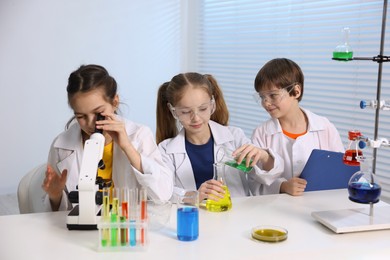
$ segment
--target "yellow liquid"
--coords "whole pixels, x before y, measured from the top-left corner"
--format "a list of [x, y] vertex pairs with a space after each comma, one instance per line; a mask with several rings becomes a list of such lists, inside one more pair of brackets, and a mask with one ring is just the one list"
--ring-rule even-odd
[[225, 191], [224, 198], [220, 199], [217, 201], [211, 199], [207, 199], [206, 204], [206, 208], [208, 211], [215, 212], [221, 212], [230, 210], [232, 208], [232, 204], [231, 200], [230, 193], [227, 186], [222, 186]]
[[273, 229], [261, 229], [253, 232], [252, 237], [258, 240], [269, 242], [276, 242], [285, 240], [287, 238], [287, 234], [285, 232]]

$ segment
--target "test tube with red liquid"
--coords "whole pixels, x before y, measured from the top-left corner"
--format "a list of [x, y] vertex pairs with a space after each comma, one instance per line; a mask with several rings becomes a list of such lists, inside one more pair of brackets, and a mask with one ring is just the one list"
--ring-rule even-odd
[[[140, 189], [140, 213], [141, 225], [143, 225], [143, 221], [146, 221], [147, 219], [147, 191], [144, 187]], [[145, 230], [142, 226], [141, 229], [141, 244], [145, 246], [146, 238]]]
[[359, 141], [362, 136], [361, 132], [358, 130], [350, 130], [348, 133], [349, 144], [347, 149], [344, 154], [343, 158], [343, 162], [348, 165], [353, 166], [360, 166], [360, 162], [356, 159], [359, 157], [364, 155], [363, 154], [358, 145]]

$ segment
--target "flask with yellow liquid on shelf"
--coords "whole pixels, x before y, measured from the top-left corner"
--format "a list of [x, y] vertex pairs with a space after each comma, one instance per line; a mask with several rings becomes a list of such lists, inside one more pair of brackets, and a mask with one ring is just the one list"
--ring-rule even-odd
[[209, 197], [206, 202], [206, 208], [208, 211], [215, 212], [221, 212], [230, 210], [232, 207], [232, 203], [229, 190], [226, 184], [225, 178], [224, 173], [225, 175], [225, 164], [221, 162], [218, 162], [213, 164], [214, 170], [214, 179], [219, 181], [223, 184], [223, 188], [225, 192], [223, 198], [215, 197], [215, 201], [212, 194], [210, 199]]

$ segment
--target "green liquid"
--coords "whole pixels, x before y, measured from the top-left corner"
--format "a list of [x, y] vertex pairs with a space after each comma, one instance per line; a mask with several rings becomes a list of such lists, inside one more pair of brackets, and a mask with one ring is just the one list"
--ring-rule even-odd
[[353, 52], [333, 52], [333, 58], [339, 60], [343, 60], [345, 61], [352, 60], [353, 56]]
[[232, 208], [232, 204], [229, 190], [228, 190], [227, 186], [222, 186], [225, 191], [224, 198], [221, 199], [217, 201], [215, 201], [211, 199], [207, 199], [206, 203], [206, 207], [208, 211], [215, 212], [220, 212], [227, 211]]
[[103, 237], [101, 241], [101, 245], [104, 247], [106, 247], [108, 244], [108, 240], [109, 232], [108, 234], [109, 230], [107, 229], [102, 230], [103, 233], [102, 236]]
[[[105, 221], [107, 221], [109, 217], [110, 206], [109, 201], [109, 196], [105, 195], [107, 196], [103, 196], [103, 205], [101, 211], [102, 209], [102, 219]], [[101, 245], [104, 247], [108, 246], [109, 240], [109, 230], [110, 229], [106, 228], [102, 230], [102, 236]]]
[[[235, 161], [231, 161], [225, 162], [225, 164], [232, 167], [242, 171], [244, 172], [248, 172], [252, 170], [253, 167], [249, 166], [250, 167], [246, 167], [246, 161], [245, 159], [240, 163], [242, 164], [239, 164]], [[252, 164], [252, 159], [251, 162]]]
[[[117, 198], [113, 198], [112, 204], [111, 219], [111, 223], [115, 223], [118, 221], [119, 203], [119, 199]], [[118, 228], [111, 228], [111, 246], [117, 246]]]

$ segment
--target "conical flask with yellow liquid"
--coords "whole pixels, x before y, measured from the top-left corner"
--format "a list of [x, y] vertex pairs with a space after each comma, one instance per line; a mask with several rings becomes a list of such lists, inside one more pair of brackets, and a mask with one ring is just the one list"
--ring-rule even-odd
[[206, 207], [208, 211], [215, 212], [221, 212], [230, 210], [232, 207], [232, 203], [229, 190], [226, 184], [225, 177], [225, 165], [223, 162], [213, 163], [214, 170], [213, 175], [214, 173], [214, 179], [219, 181], [223, 184], [223, 188], [225, 192], [224, 196], [222, 199], [218, 197], [216, 197], [212, 195], [207, 199], [206, 203]]

